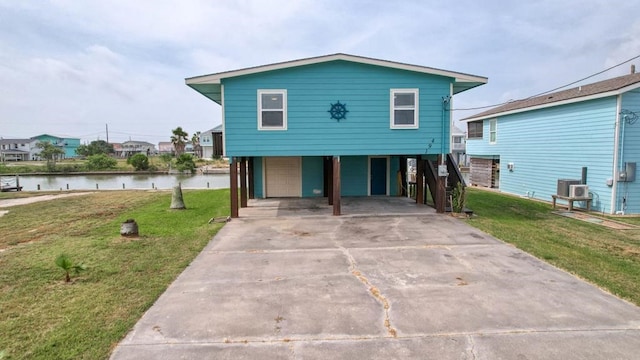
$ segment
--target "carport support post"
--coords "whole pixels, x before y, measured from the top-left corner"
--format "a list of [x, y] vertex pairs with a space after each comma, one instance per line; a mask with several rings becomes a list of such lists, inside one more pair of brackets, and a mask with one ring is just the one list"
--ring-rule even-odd
[[241, 157], [240, 164], [240, 207], [243, 208], [247, 207], [247, 161], [245, 157]]
[[248, 195], [249, 199], [255, 199], [254, 176], [254, 159], [253, 157], [249, 157], [248, 162], [248, 190], [249, 194]]
[[416, 204], [424, 204], [424, 161], [419, 154], [416, 158]]
[[407, 178], [407, 157], [405, 156], [400, 156], [399, 159], [399, 167], [401, 182], [401, 187], [399, 196], [407, 197], [408, 193], [407, 192], [408, 187]]
[[236, 157], [232, 157], [232, 160], [230, 166], [230, 194], [231, 214], [231, 218], [239, 218], [238, 205], [238, 173], [237, 168], [238, 166]]
[[[436, 212], [439, 213], [445, 213], [446, 199], [446, 176], [442, 176], [438, 175], [436, 178], [436, 200], [435, 198]], [[437, 162], [439, 165], [443, 163], [443, 155], [439, 153]]]
[[340, 180], [340, 156], [334, 156], [332, 166], [332, 184], [333, 184], [332, 188], [333, 208], [333, 215], [337, 216], [341, 215]]
[[328, 204], [333, 206], [333, 161], [332, 157], [328, 157], [326, 158], [327, 170], [328, 168], [327, 175], [325, 181], [327, 181], [328, 188], [327, 192]]

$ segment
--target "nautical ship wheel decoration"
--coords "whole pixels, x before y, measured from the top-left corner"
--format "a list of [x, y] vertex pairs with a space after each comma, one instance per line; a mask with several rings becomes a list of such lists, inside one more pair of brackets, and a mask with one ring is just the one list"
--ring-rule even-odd
[[331, 104], [330, 110], [328, 111], [331, 115], [331, 119], [335, 119], [339, 121], [343, 119], [346, 119], [346, 114], [348, 111], [346, 108], [346, 104], [339, 103], [341, 102], [339, 101], [335, 102], [337, 103]]

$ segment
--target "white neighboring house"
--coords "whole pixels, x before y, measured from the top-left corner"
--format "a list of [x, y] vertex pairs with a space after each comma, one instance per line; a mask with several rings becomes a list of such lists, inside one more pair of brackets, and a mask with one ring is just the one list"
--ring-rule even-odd
[[466, 154], [466, 133], [454, 125], [451, 129], [451, 152], [458, 165], [462, 167], [467, 167], [469, 164], [468, 156]]
[[128, 157], [135, 154], [140, 153], [144, 153], [142, 154], [149, 155], [156, 154], [157, 152], [154, 144], [148, 143], [150, 142], [129, 140], [122, 143], [122, 153], [118, 154], [122, 157]]
[[0, 139], [0, 162], [9, 161], [28, 161], [30, 158], [30, 145], [31, 139]]
[[200, 138], [200, 145], [202, 149], [202, 158], [206, 159], [210, 159], [215, 156], [223, 156], [222, 135], [222, 124], [210, 129], [205, 131], [201, 133]]

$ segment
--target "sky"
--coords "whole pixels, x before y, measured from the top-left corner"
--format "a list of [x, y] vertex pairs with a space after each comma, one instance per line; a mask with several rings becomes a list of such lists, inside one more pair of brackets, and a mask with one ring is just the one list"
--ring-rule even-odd
[[[475, 108], [523, 98], [573, 82], [640, 55], [640, 2], [623, 0], [459, 1], [263, 0], [134, 0], [0, 0], [0, 138], [27, 138], [45, 133], [59, 136], [80, 138], [83, 143], [107, 139], [111, 142], [138, 140], [154, 143], [169, 141], [171, 130], [179, 126], [190, 134], [216, 127], [221, 121], [221, 107], [185, 85], [184, 78], [291, 60], [337, 53], [344, 53], [437, 68], [487, 77], [489, 83], [453, 97], [453, 109]], [[632, 62], [640, 69], [640, 58], [584, 82], [588, 83], [629, 73]], [[452, 113], [456, 122], [482, 110], [456, 110]]]

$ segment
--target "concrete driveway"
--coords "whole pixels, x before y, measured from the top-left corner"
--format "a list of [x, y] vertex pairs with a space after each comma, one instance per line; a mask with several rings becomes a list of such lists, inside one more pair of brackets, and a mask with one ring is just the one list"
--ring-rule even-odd
[[[351, 216], [336, 217], [313, 214], [324, 213], [324, 203], [317, 203], [318, 209], [301, 209], [297, 203], [276, 202], [241, 210], [241, 218], [229, 222], [150, 309], [114, 351], [112, 359], [486, 359], [637, 359], [640, 355], [640, 309], [483, 233], [450, 216], [434, 214], [432, 209], [417, 206], [402, 199], [356, 201], [342, 209]], [[386, 208], [373, 216], [362, 209]], [[402, 216], [380, 215], [401, 210]]]

